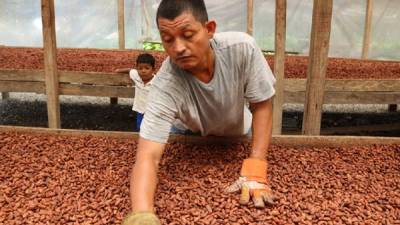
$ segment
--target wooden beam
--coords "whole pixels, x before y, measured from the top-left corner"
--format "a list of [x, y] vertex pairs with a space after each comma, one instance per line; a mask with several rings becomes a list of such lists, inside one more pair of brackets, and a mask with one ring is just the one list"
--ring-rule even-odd
[[[323, 104], [400, 104], [400, 91], [395, 92], [325, 92]], [[305, 103], [305, 92], [285, 92], [285, 103], [298, 103], [300, 104]]]
[[252, 0], [247, 0], [247, 32], [249, 35], [253, 35], [253, 22], [254, 6], [254, 1]]
[[363, 59], [367, 59], [369, 55], [370, 42], [371, 38], [372, 23], [373, 11], [373, 0], [366, 0], [366, 7], [365, 24], [363, 41], [362, 58]]
[[[294, 147], [342, 147], [359, 146], [382, 145], [387, 145], [400, 144], [400, 138], [396, 137], [375, 137], [353, 136], [312, 136], [290, 135], [273, 135], [272, 140], [272, 144]], [[47, 135], [76, 136], [82, 137], [87, 136], [106, 137], [120, 139], [127, 139], [137, 141], [139, 137], [138, 132], [126, 132], [104, 131], [83, 130], [63, 129], [35, 128], [31, 127], [11, 126], [0, 126], [0, 132], [11, 132], [38, 135], [44, 134]], [[177, 142], [200, 145], [209, 144], [226, 144], [240, 142], [251, 142], [251, 137], [245, 136], [233, 138], [192, 136], [188, 135], [171, 135], [168, 142]]]
[[[125, 20], [124, 11], [125, 13], [124, 2], [125, 0], [118, 0], [118, 23], [119, 49], [125, 49]], [[110, 104], [112, 105], [116, 105], [118, 102], [118, 98], [114, 97], [110, 98]]]
[[119, 49], [125, 49], [125, 27], [124, 4], [124, 0], [118, 0], [118, 29], [119, 45]]
[[[325, 91], [336, 92], [344, 91], [347, 92], [386, 92], [395, 92], [400, 90], [400, 79], [384, 79], [372, 80], [350, 79], [330, 79], [325, 81]], [[128, 74], [115, 73], [93, 72], [63, 71], [59, 71], [59, 81], [63, 83], [84, 83], [98, 85], [133, 86]], [[0, 68], [0, 82], [5, 81], [44, 81], [44, 70], [23, 70], [9, 69], [1, 70]], [[284, 79], [284, 90], [291, 92], [300, 92], [306, 90], [306, 79]]]
[[[92, 96], [103, 97], [111, 97], [134, 98], [134, 87], [114, 86], [99, 86], [93, 85], [71, 84], [65, 84], [61, 83], [59, 86], [59, 94], [62, 95]], [[31, 92], [41, 94], [45, 94], [45, 82], [15, 81], [0, 81], [0, 92]]]
[[132, 82], [128, 74], [114, 73], [109, 73], [89, 72], [85, 72], [65, 71], [60, 71], [60, 82], [67, 83], [82, 83], [98, 85], [104, 85], [127, 86], [132, 86]]
[[329, 45], [331, 26], [333, 0], [314, 0], [312, 25], [309, 62], [307, 74], [307, 78], [306, 99], [303, 120], [302, 133], [306, 135], [319, 135], [321, 124], [321, 113], [324, 95], [325, 78], [328, 58]]
[[[400, 89], [400, 79], [386, 80], [355, 80], [334, 79], [325, 81], [325, 86], [324, 90], [331, 92], [398, 92]], [[290, 92], [301, 92], [306, 90], [306, 79], [284, 79], [284, 90]]]
[[285, 53], [286, 27], [286, 9], [287, 5], [286, 0], [276, 0], [275, 33], [275, 45], [274, 68], [274, 72], [276, 80], [275, 89], [276, 92], [273, 101], [273, 124], [272, 133], [276, 135], [281, 134], [282, 130], [282, 118], [284, 99], [284, 75]]
[[60, 84], [60, 94], [65, 95], [91, 96], [106, 97], [114, 97], [133, 98], [134, 96], [134, 88], [132, 87], [110, 86], [96, 86], [92, 85], [72, 84]]
[[50, 128], [60, 128], [60, 109], [58, 91], [58, 84], [57, 63], [56, 58], [57, 60], [56, 38], [55, 27], [54, 0], [42, 0], [41, 3], [43, 35], [44, 57], [44, 68], [46, 80], [47, 110], [48, 108], [48, 123]]
[[6, 69], [1, 69], [0, 72], [0, 81], [45, 81], [44, 75], [44, 71], [42, 70], [32, 70]]
[[31, 92], [44, 94], [45, 92], [45, 83], [43, 82], [39, 82], [21, 81], [0, 81], [0, 92]]
[[[128, 74], [115, 73], [93, 72], [62, 71], [58, 71], [59, 77], [59, 82], [66, 83], [82, 83], [98, 85], [110, 85], [133, 86]], [[45, 81], [44, 74], [43, 70], [8, 70], [0, 70], [0, 81]]]

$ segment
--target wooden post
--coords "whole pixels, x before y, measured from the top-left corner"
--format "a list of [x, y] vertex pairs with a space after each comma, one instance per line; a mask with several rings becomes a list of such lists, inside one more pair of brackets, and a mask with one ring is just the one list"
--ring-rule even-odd
[[1, 93], [2, 99], [2, 100], [6, 100], [9, 99], [9, 92], [3, 92]]
[[249, 35], [253, 35], [253, 7], [254, 9], [253, 5], [254, 1], [252, 0], [247, 0], [247, 32]]
[[[124, 5], [124, 0], [118, 0], [118, 29], [119, 45], [119, 49], [125, 49], [125, 28]], [[110, 99], [110, 103], [111, 105], [115, 105], [118, 104], [118, 98], [116, 97], [111, 97]]]
[[370, 43], [371, 37], [371, 33], [373, 10], [373, 0], [366, 0], [367, 2], [366, 10], [365, 23], [364, 36], [363, 40], [362, 59], [367, 59], [369, 54]]
[[273, 129], [272, 131], [274, 135], [279, 135], [282, 131], [282, 118], [284, 99], [284, 77], [285, 57], [286, 23], [286, 14], [287, 0], [276, 0], [275, 25], [275, 45], [274, 68], [274, 73], [276, 78], [276, 82], [275, 87], [276, 92], [275, 96], [273, 100]]
[[118, 0], [118, 25], [119, 49], [125, 49], [125, 30], [124, 7], [124, 0]]
[[327, 67], [329, 46], [331, 26], [333, 0], [314, 0], [312, 26], [310, 48], [309, 63], [307, 73], [306, 98], [304, 108], [302, 133], [306, 135], [319, 135], [321, 126], [321, 114], [324, 97], [325, 76]]
[[43, 40], [44, 54], [44, 66], [45, 78], [47, 101], [48, 119], [48, 123], [50, 128], [60, 128], [60, 116], [59, 93], [59, 86], [57, 68], [57, 53], [56, 42], [55, 23], [54, 4], [54, 0], [42, 0], [41, 3]]

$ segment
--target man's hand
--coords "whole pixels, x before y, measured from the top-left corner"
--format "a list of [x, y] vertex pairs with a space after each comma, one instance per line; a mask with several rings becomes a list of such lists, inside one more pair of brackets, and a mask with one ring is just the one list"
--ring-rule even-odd
[[141, 213], [136, 213], [127, 215], [124, 220], [123, 219], [122, 225], [159, 225], [161, 224], [159, 220], [156, 215], [150, 212], [139, 212]]
[[235, 192], [241, 190], [241, 194], [239, 202], [241, 204], [247, 205], [251, 197], [253, 201], [256, 208], [261, 208], [265, 207], [265, 203], [270, 204], [274, 204], [275, 197], [267, 184], [266, 174], [267, 172], [267, 161], [253, 158], [249, 158], [245, 159], [242, 165], [240, 177], [231, 185], [224, 190], [227, 192]]

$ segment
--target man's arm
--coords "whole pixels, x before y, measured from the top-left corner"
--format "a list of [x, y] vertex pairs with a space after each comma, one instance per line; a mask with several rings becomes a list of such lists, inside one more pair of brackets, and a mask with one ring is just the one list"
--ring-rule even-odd
[[252, 123], [252, 151], [250, 157], [244, 160], [242, 166], [240, 174], [242, 176], [226, 189], [227, 192], [233, 192], [241, 190], [241, 193], [239, 203], [247, 205], [250, 199], [252, 199], [256, 207], [265, 207], [265, 203], [274, 204], [274, 200], [275, 198], [267, 184], [267, 153], [271, 138], [272, 122], [272, 99], [267, 99], [269, 100], [251, 104], [253, 118]]
[[272, 131], [272, 98], [258, 103], [251, 103], [250, 106], [252, 113], [253, 117], [252, 122], [252, 150], [250, 158], [255, 158], [263, 160], [266, 160], [268, 148], [270, 143]]
[[134, 213], [141, 212], [154, 212], [154, 196], [158, 180], [157, 178], [158, 166], [165, 148], [165, 144], [160, 143], [151, 141], [141, 138], [139, 138], [135, 164], [131, 173], [130, 188], [131, 200], [132, 206], [132, 210]]

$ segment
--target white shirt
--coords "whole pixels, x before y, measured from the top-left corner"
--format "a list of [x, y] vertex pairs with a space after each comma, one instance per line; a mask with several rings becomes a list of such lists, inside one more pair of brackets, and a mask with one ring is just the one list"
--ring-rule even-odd
[[144, 113], [146, 109], [147, 99], [148, 94], [151, 87], [152, 80], [151, 80], [145, 84], [139, 75], [136, 69], [131, 69], [129, 73], [130, 78], [131, 78], [134, 83], [135, 91], [134, 101], [133, 105], [132, 110], [142, 114]]

